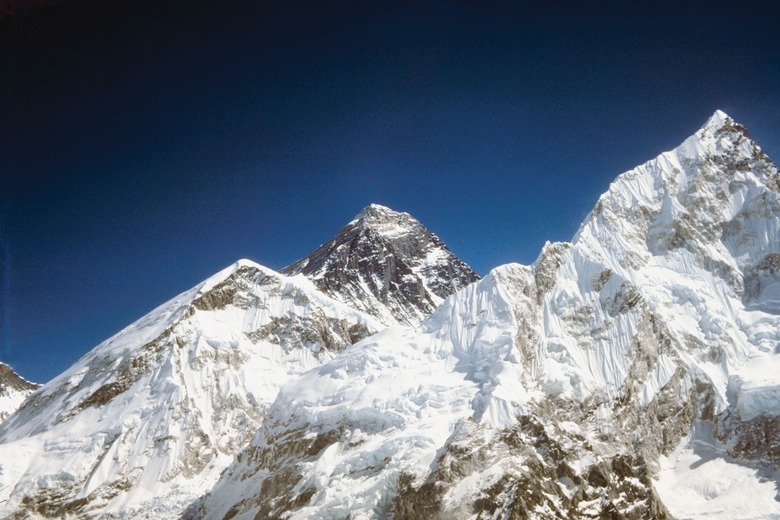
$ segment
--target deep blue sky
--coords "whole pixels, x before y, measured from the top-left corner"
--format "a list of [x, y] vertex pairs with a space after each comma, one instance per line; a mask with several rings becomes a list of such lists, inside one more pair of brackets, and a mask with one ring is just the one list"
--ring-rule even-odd
[[414, 214], [481, 274], [505, 262], [533, 263], [545, 240], [568, 240], [614, 176], [679, 144], [720, 107], [744, 125], [770, 156], [780, 157], [780, 45], [771, 3], [709, 3], [687, 7], [673, 3], [634, 7], [635, 2], [600, 3], [598, 7], [559, 3], [533, 8], [510, 2], [328, 2], [326, 7], [291, 1], [251, 2], [62, 0], [0, 21], [2, 136], [2, 275], [0, 357], [30, 379], [45, 383], [94, 346], [151, 309], [243, 256], [277, 269], [309, 253], [371, 201]]

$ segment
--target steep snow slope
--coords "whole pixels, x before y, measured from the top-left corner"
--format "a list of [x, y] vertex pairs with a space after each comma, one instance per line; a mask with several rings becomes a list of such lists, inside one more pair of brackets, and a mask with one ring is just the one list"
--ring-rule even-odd
[[17, 374], [7, 365], [0, 362], [0, 424], [23, 403], [25, 399], [40, 386], [26, 380]]
[[302, 274], [309, 278], [320, 290], [354, 308], [374, 316], [386, 325], [401, 324], [417, 326], [427, 316], [448, 296], [480, 278], [472, 269], [452, 253], [442, 241], [411, 216], [373, 203], [364, 209], [331, 239], [308, 256], [283, 269], [284, 274]]
[[340, 354], [336, 359], [284, 386], [271, 410], [270, 420], [215, 488], [200, 513], [214, 519], [240, 512], [238, 518], [275, 517], [292, 510], [294, 518], [386, 517], [391, 511], [398, 475], [402, 472], [421, 473], [427, 470], [459, 418], [478, 417], [497, 425], [512, 424], [519, 399], [527, 397], [521, 383], [521, 365], [513, 345], [516, 324], [512, 310], [513, 294], [506, 291], [527, 274], [522, 266], [505, 266], [447, 300], [418, 330], [392, 326]]
[[619, 176], [602, 197], [570, 243], [547, 244], [533, 266], [507, 265], [451, 297], [415, 331], [391, 328], [352, 347], [333, 360], [284, 386], [257, 435], [193, 514], [200, 517], [377, 518], [663, 518], [667, 517], [780, 518], [776, 491], [780, 478], [780, 376], [778, 284], [780, 275], [780, 175], [742, 126], [717, 111], [698, 132], [677, 148]]
[[286, 277], [248, 261], [241, 261], [159, 307], [92, 350], [77, 363], [40, 390], [0, 427], [0, 517], [123, 517], [174, 518], [214, 483], [235, 452], [251, 439], [278, 390], [287, 379], [325, 362], [347, 346], [381, 327], [376, 321], [321, 294], [303, 277]]

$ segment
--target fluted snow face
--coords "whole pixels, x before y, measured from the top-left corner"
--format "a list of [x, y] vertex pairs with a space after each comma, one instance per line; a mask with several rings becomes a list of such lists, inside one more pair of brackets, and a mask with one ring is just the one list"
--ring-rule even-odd
[[138, 513], [160, 518], [175, 518], [212, 485], [235, 453], [252, 438], [282, 383], [334, 357], [340, 350], [381, 328], [375, 320], [326, 297], [302, 277], [288, 278], [248, 261], [241, 261], [146, 315], [99, 346], [33, 396], [3, 426], [0, 436], [0, 516], [37, 515], [44, 517], [131, 517]]
[[336, 234], [334, 238], [321, 246], [310, 255], [283, 269], [284, 274], [303, 274], [326, 294], [352, 307], [375, 317], [386, 325], [398, 324], [416, 326], [438, 306], [446, 297], [479, 278], [473, 270], [450, 251], [440, 239], [409, 214], [395, 211], [377, 204], [371, 204]]
[[[576, 307], [591, 307], [596, 314], [594, 321], [609, 326], [609, 304], [635, 291], [643, 304], [703, 369], [711, 372], [712, 377], [728, 378], [752, 360], [773, 363], [777, 307], [774, 260], [780, 250], [780, 207], [777, 168], [747, 135], [746, 130], [721, 112], [716, 112], [703, 128], [676, 149], [618, 177], [580, 229], [560, 267], [558, 286], [553, 298], [565, 299], [567, 292], [582, 300]], [[617, 342], [608, 336], [599, 349]], [[725, 386], [719, 385], [720, 396], [725, 399]], [[599, 385], [621, 382], [604, 380]], [[619, 377], [620, 370], [610, 372]], [[554, 332], [546, 336], [561, 336]]]
[[[747, 518], [780, 514], [774, 491], [758, 476], [762, 462], [778, 468], [780, 441], [775, 433], [780, 413], [780, 320], [777, 293], [780, 216], [778, 170], [741, 127], [720, 111], [679, 147], [617, 177], [569, 244], [548, 244], [534, 266], [539, 306], [521, 311], [526, 328], [539, 334], [530, 345], [529, 367], [538, 387], [551, 399], [579, 402], [586, 411], [591, 406], [597, 432], [626, 443], [624, 451], [640, 451], [653, 470], [660, 496], [673, 516]], [[736, 487], [751, 500], [750, 508], [734, 500]], [[685, 484], [696, 480], [709, 483], [696, 486]], [[743, 480], [730, 481], [732, 473]], [[683, 465], [693, 458], [700, 463]]]
[[[265, 516], [381, 518], [392, 514], [406, 518], [493, 518], [516, 514], [533, 518], [716, 516], [735, 518], [780, 515], [772, 483], [765, 485], [761, 472], [780, 470], [780, 355], [776, 352], [780, 331], [778, 170], [741, 127], [720, 111], [679, 147], [616, 178], [570, 243], [547, 244], [533, 267], [505, 266], [447, 299], [415, 332], [392, 328], [353, 347], [332, 361], [283, 387], [260, 433], [225, 474], [199, 511], [208, 518]], [[732, 483], [751, 504], [735, 500]]]

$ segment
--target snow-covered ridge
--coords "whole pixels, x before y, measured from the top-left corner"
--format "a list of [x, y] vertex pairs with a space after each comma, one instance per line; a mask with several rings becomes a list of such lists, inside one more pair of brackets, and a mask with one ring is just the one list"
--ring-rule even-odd
[[32, 514], [44, 517], [129, 517], [137, 512], [158, 517], [178, 517], [190, 503], [207, 490], [238, 449], [248, 442], [262, 421], [267, 408], [283, 382], [332, 358], [338, 351], [381, 328], [377, 321], [323, 295], [302, 277], [287, 277], [243, 259], [162, 305], [92, 350], [73, 366], [39, 390], [4, 424], [0, 436], [0, 516]]
[[[698, 132], [675, 149], [619, 176], [602, 197], [570, 243], [547, 244], [533, 266], [505, 266], [449, 297], [416, 331], [391, 328], [352, 347], [333, 360], [283, 387], [261, 430], [203, 502], [200, 511], [205, 518], [310, 517], [402, 518], [588, 518], [613, 516], [623, 518], [718, 517], [780, 517], [780, 506], [774, 496], [780, 462], [779, 413], [780, 310], [777, 286], [780, 263], [778, 170], [741, 127], [723, 112], [716, 112]], [[740, 488], [760, 508], [739, 508], [727, 487], [708, 489], [673, 484], [694, 481], [710, 470], [734, 474]], [[762, 485], [765, 475], [775, 475], [775, 486]], [[685, 496], [670, 499], [670, 488]]]
[[[0, 515], [28, 511], [44, 517], [150, 514], [176, 517], [211, 485], [234, 453], [252, 437], [283, 382], [328, 360], [349, 345], [384, 327], [377, 319], [323, 294], [304, 274], [284, 276], [248, 260], [240, 260], [155, 309], [96, 347], [28, 400], [0, 433]], [[383, 291], [384, 304], [373, 301], [379, 311], [374, 313], [388, 318], [391, 301], [401, 316], [416, 316], [433, 309], [432, 299], [444, 288], [461, 285], [463, 276], [476, 276], [412, 217], [372, 204], [361, 213], [359, 229], [370, 235], [361, 252], [365, 260], [384, 261], [387, 243], [411, 245], [413, 252], [398, 246]], [[405, 286], [421, 281], [436, 290], [420, 296], [430, 309], [406, 301]], [[353, 272], [345, 279], [357, 301], [375, 296]], [[466, 274], [451, 281], [429, 275], [433, 269], [459, 269]], [[412, 258], [414, 273], [395, 274]], [[402, 232], [394, 232], [394, 222], [400, 222]]]

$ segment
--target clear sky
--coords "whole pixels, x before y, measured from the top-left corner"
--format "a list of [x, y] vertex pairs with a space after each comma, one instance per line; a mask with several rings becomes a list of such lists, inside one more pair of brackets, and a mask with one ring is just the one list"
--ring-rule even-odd
[[311, 2], [279, 1], [62, 0], [27, 10], [0, 22], [1, 162], [0, 254], [2, 258], [0, 358], [32, 381], [46, 382], [104, 339], [157, 306], [239, 258], [248, 258], [277, 270], [310, 252], [372, 201], [413, 214], [481, 274], [506, 262], [533, 263], [545, 241], [568, 241], [614, 176], [679, 144], [720, 107], [744, 125], [770, 156], [780, 157], [780, 41], [771, 2], [706, 2], [695, 6], [669, 2], [541, 2], [534, 8], [519, 2]]

